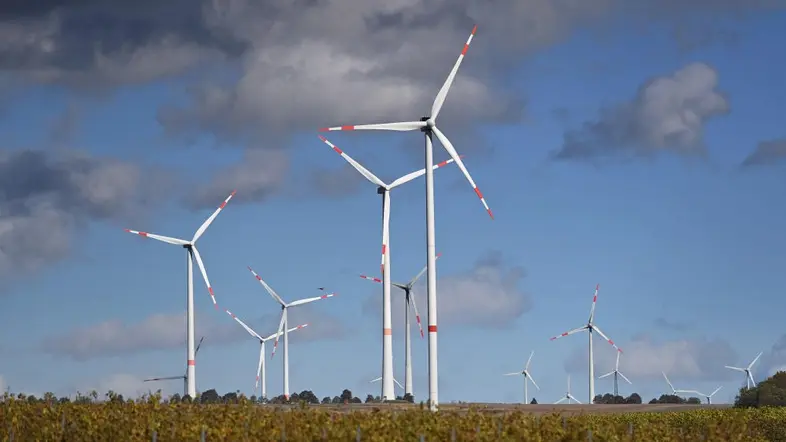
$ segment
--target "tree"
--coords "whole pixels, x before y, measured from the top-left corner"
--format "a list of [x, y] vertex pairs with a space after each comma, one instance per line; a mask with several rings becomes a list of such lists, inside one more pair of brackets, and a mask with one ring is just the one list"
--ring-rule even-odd
[[374, 396], [372, 394], [368, 394], [366, 399], [365, 402], [366, 403], [373, 403], [374, 401]]
[[329, 396], [325, 396], [322, 400], [321, 403], [324, 404], [330, 404], [331, 402], [331, 398]]
[[309, 404], [319, 404], [319, 400], [317, 396], [310, 390], [303, 390], [299, 395], [300, 401], [305, 402]]
[[341, 403], [342, 402], [351, 402], [353, 397], [352, 392], [348, 389], [344, 389], [340, 396]]
[[221, 398], [215, 389], [211, 389], [202, 393], [199, 398], [199, 402], [203, 404], [214, 403], [221, 403]]
[[637, 393], [633, 392], [629, 397], [625, 399], [625, 403], [628, 404], [642, 404], [642, 400], [641, 396]]
[[239, 402], [237, 393], [233, 392], [229, 392], [231, 393], [227, 393], [222, 397], [221, 398], [221, 402], [224, 403], [235, 403], [235, 404]]
[[538, 404], [537, 400], [535, 400], [537, 399], [533, 397], [533, 398], [530, 403], [531, 404]]
[[734, 406], [740, 408], [772, 406], [786, 406], [786, 372], [780, 371], [750, 389], [745, 387], [741, 388], [735, 400]]
[[415, 401], [415, 399], [413, 395], [409, 393], [407, 393], [403, 396], [403, 400], [408, 402], [410, 403], [414, 403]]

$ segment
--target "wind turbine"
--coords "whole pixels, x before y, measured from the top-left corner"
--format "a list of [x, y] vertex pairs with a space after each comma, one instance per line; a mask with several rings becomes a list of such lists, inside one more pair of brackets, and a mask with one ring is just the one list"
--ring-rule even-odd
[[748, 366], [744, 368], [729, 366], [725, 366], [725, 368], [745, 373], [746, 388], [750, 389], [752, 385], [755, 388], [756, 384], [753, 378], [751, 370], [754, 364], [756, 363], [763, 353], [764, 352], [760, 352], [752, 362]]
[[527, 380], [531, 381], [535, 387], [539, 390], [539, 387], [534, 380], [529, 372], [529, 367], [535, 351], [532, 351], [525, 365], [524, 369], [520, 372], [508, 373], [504, 376], [524, 375], [524, 404], [529, 404], [528, 393], [528, 387]]
[[580, 327], [550, 338], [552, 341], [584, 330], [588, 331], [588, 335], [589, 355], [588, 359], [589, 383], [589, 404], [593, 403], [595, 394], [594, 387], [594, 365], [593, 342], [593, 332], [597, 332], [602, 337], [608, 341], [619, 353], [623, 351], [593, 323], [595, 311], [599, 288], [599, 284], [597, 284], [595, 290], [592, 303], [589, 319], [586, 325]]
[[708, 395], [700, 392], [696, 390], [690, 390], [685, 392], [693, 393], [706, 398], [707, 402], [707, 404], [712, 404], [711, 399], [711, 397], [715, 395], [719, 390], [721, 390], [722, 386], [720, 386], [710, 394]]
[[691, 393], [695, 391], [693, 390], [675, 389], [673, 385], [670, 381], [664, 371], [662, 373], [667, 383], [671, 389], [673, 395], [678, 396], [681, 394]]
[[[405, 386], [405, 394], [413, 395], [413, 385], [411, 347], [411, 327], [409, 315], [409, 310], [411, 307], [414, 312], [420, 333], [422, 339], [424, 336], [420, 318], [414, 298], [413, 293], [413, 289], [414, 285], [427, 270], [425, 266], [417, 275], [406, 284], [400, 283], [390, 283], [394, 286], [401, 289], [405, 292]], [[378, 283], [383, 283], [383, 280], [365, 275], [360, 275], [361, 278]], [[435, 259], [439, 258], [442, 254], [438, 254]]]
[[[383, 400], [395, 400], [395, 395], [393, 384], [392, 319], [390, 295], [391, 286], [390, 275], [390, 245], [389, 228], [390, 206], [390, 191], [394, 188], [413, 180], [425, 174], [425, 169], [413, 172], [397, 179], [387, 184], [324, 137], [319, 135], [319, 138], [341, 156], [366, 179], [377, 186], [377, 193], [382, 195], [382, 249], [380, 270], [383, 277], [383, 310], [382, 314], [383, 326], [382, 391], [381, 396]], [[405, 382], [408, 387], [406, 393], [412, 394], [411, 375], [411, 369]], [[433, 166], [434, 170], [455, 161], [451, 159]], [[407, 355], [409, 355], [410, 335], [407, 327]]]
[[[260, 353], [254, 390], [255, 394], [258, 388], [261, 375], [262, 383], [261, 398], [266, 399], [267, 398], [266, 389], [266, 381], [265, 352], [265, 343], [270, 340], [276, 338], [282, 334], [280, 331], [267, 337], [263, 338], [229, 310], [224, 310], [236, 321], [253, 337], [257, 338], [260, 343]], [[310, 324], [306, 323], [289, 329], [286, 331], [291, 332], [307, 327]]]
[[271, 360], [275, 353], [278, 345], [279, 335], [283, 334], [283, 387], [285, 399], [289, 400], [289, 373], [288, 344], [288, 324], [287, 313], [289, 308], [305, 304], [335, 296], [334, 292], [320, 296], [298, 300], [287, 303], [250, 267], [248, 267], [249, 270], [276, 302], [280, 303], [282, 312], [281, 317], [280, 324], [275, 337], [274, 348], [271, 355]]
[[574, 401], [579, 404], [583, 404], [580, 401], [573, 396], [572, 395], [570, 391], [570, 375], [568, 375], [568, 387], [566, 395], [557, 401], [555, 404], [559, 404], [567, 400], [569, 405], [571, 402], [571, 400]]
[[[171, 380], [182, 379], [184, 383], [183, 388], [184, 386], [184, 395], [188, 394], [188, 370], [186, 370], [185, 375], [177, 376], [163, 377], [146, 379], [142, 382], [149, 382], [158, 381]], [[202, 336], [196, 347], [195, 352], [195, 357], [198, 352], [204, 339]]]
[[388, 130], [393, 131], [413, 131], [418, 130], [424, 133], [425, 139], [426, 201], [426, 225], [428, 308], [429, 358], [429, 409], [436, 412], [438, 405], [437, 329], [437, 297], [436, 288], [434, 198], [433, 163], [433, 155], [432, 136], [436, 135], [443, 147], [450, 155], [461, 170], [486, 209], [489, 215], [493, 220], [493, 215], [480, 191], [474, 182], [450, 140], [436, 127], [436, 120], [442, 107], [462, 61], [477, 30], [477, 25], [472, 31], [445, 82], [439, 91], [432, 105], [430, 116], [424, 116], [417, 121], [359, 125], [347, 125], [320, 129], [320, 131]]
[[631, 381], [626, 377], [622, 373], [619, 369], [620, 351], [617, 351], [616, 357], [616, 361], [614, 370], [598, 377], [598, 380], [614, 374], [614, 396], [619, 396], [618, 381], [619, 376], [631, 385], [632, 385]]
[[[394, 382], [399, 388], [404, 389], [406, 388], [394, 378], [393, 379]], [[382, 377], [378, 377], [368, 382], [370, 383], [373, 383], [378, 382], [382, 380]]]
[[127, 232], [185, 248], [187, 252], [187, 395], [194, 398], [196, 393], [194, 330], [194, 306], [193, 283], [193, 260], [196, 261], [211, 297], [214, 307], [218, 308], [215, 298], [213, 289], [209, 280], [200, 254], [196, 246], [196, 242], [202, 235], [235, 194], [235, 190], [229, 195], [205, 222], [199, 227], [190, 241], [144, 232], [126, 229]]

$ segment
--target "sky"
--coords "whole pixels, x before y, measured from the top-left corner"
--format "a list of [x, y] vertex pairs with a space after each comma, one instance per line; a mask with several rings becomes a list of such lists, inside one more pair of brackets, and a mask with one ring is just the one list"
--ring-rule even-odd
[[[786, 331], [783, 327], [786, 238], [782, 233], [786, 153], [786, 69], [781, 42], [786, 38], [786, 1], [543, 0], [249, 1], [239, 0], [140, 2], [133, 9], [118, 1], [48, 2], [7, 6], [0, 16], [0, 273], [4, 282], [0, 295], [0, 388], [35, 394], [115, 391], [132, 397], [160, 387], [166, 395], [182, 391], [182, 382], [143, 383], [147, 377], [176, 376], [185, 371], [185, 257], [182, 249], [123, 232], [127, 228], [187, 239], [233, 189], [238, 192], [198, 242], [220, 309], [216, 311], [195, 268], [196, 334], [206, 338], [197, 358], [197, 389], [253, 393], [259, 345], [222, 311], [228, 308], [263, 336], [274, 333], [281, 310], [245, 268], [251, 266], [287, 301], [319, 295], [322, 286], [339, 296], [292, 309], [289, 323], [310, 325], [290, 335], [291, 390], [333, 396], [348, 388], [361, 398], [381, 388], [368, 382], [381, 373], [381, 287], [357, 276], [378, 276], [381, 235], [380, 199], [376, 190], [317, 137], [319, 127], [419, 119], [428, 109], [474, 24], [479, 27], [438, 120], [440, 129], [452, 140], [495, 215], [491, 221], [455, 165], [435, 171], [438, 266], [440, 401], [521, 402], [523, 379], [502, 375], [520, 369], [534, 350], [530, 371], [541, 389], [529, 391], [541, 402], [554, 402], [564, 394], [569, 373], [574, 397], [587, 400], [587, 337], [581, 334], [550, 342], [550, 337], [587, 323], [595, 284], [600, 284], [595, 323], [624, 350], [619, 367], [634, 385], [621, 384], [622, 394], [639, 393], [646, 401], [668, 391], [662, 370], [679, 389], [720, 390], [712, 402], [731, 402], [744, 377], [723, 365], [743, 366], [763, 351], [753, 373], [757, 381], [786, 366]], [[391, 192], [391, 280], [406, 282], [425, 266], [424, 178]], [[328, 139], [387, 182], [423, 167], [423, 141], [414, 133], [331, 133]], [[412, 330], [415, 400], [427, 400], [427, 342]], [[393, 290], [394, 375], [404, 383], [403, 299]], [[614, 349], [599, 338], [594, 343], [597, 376], [613, 369]], [[282, 358], [277, 354], [268, 364], [268, 395], [282, 394]], [[414, 291], [421, 317], [428, 316], [422, 280]], [[596, 394], [612, 391], [608, 378], [596, 381]], [[436, 161], [449, 155], [435, 142]]]

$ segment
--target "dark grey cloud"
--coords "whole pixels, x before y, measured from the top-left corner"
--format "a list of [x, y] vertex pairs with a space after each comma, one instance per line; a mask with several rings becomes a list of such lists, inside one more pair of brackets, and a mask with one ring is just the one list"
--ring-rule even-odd
[[552, 155], [555, 160], [578, 159], [593, 160], [599, 157], [615, 156], [630, 159], [668, 151], [680, 154], [705, 154], [703, 138], [704, 126], [711, 118], [727, 113], [730, 108], [728, 100], [724, 94], [718, 90], [718, 75], [715, 69], [705, 63], [692, 63], [669, 75], [653, 78], [642, 85], [632, 100], [602, 109], [597, 120], [585, 122], [581, 128], [570, 130], [565, 134], [563, 147]]
[[[78, 328], [45, 338], [41, 345], [42, 351], [59, 356], [66, 356], [78, 361], [183, 347], [186, 342], [185, 330], [186, 320], [185, 312], [174, 314], [154, 314], [137, 323], [130, 323], [116, 319]], [[290, 328], [308, 322], [308, 327], [290, 335], [294, 339], [306, 341], [333, 339], [342, 339], [346, 334], [345, 325], [338, 319], [325, 313], [311, 304], [292, 308], [289, 313]], [[226, 314], [222, 312], [222, 320], [207, 315], [197, 323], [197, 339], [204, 336], [204, 346], [227, 344], [253, 338]], [[237, 316], [263, 337], [274, 334], [279, 326], [280, 313], [248, 318], [240, 312], [234, 311]]]
[[15, 151], [0, 151], [0, 271], [3, 276], [18, 276], [38, 269], [65, 256], [69, 250], [73, 234], [91, 220], [115, 220], [135, 214], [152, 204], [152, 189], [160, 183], [156, 170], [143, 170], [140, 166], [111, 158], [101, 158], [74, 151], [51, 152], [45, 151], [19, 150]]
[[758, 144], [755, 150], [746, 157], [741, 164], [742, 167], [769, 165], [774, 164], [786, 159], [786, 138], [780, 138], [771, 140], [763, 141]]

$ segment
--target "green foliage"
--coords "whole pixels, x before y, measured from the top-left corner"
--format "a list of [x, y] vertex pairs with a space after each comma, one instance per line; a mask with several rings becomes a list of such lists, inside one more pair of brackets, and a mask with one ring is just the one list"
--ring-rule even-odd
[[769, 378], [759, 383], [756, 387], [750, 388], [741, 388], [735, 400], [735, 407], [744, 408], [769, 407], [781, 407], [786, 406], [786, 372], [780, 371]]

